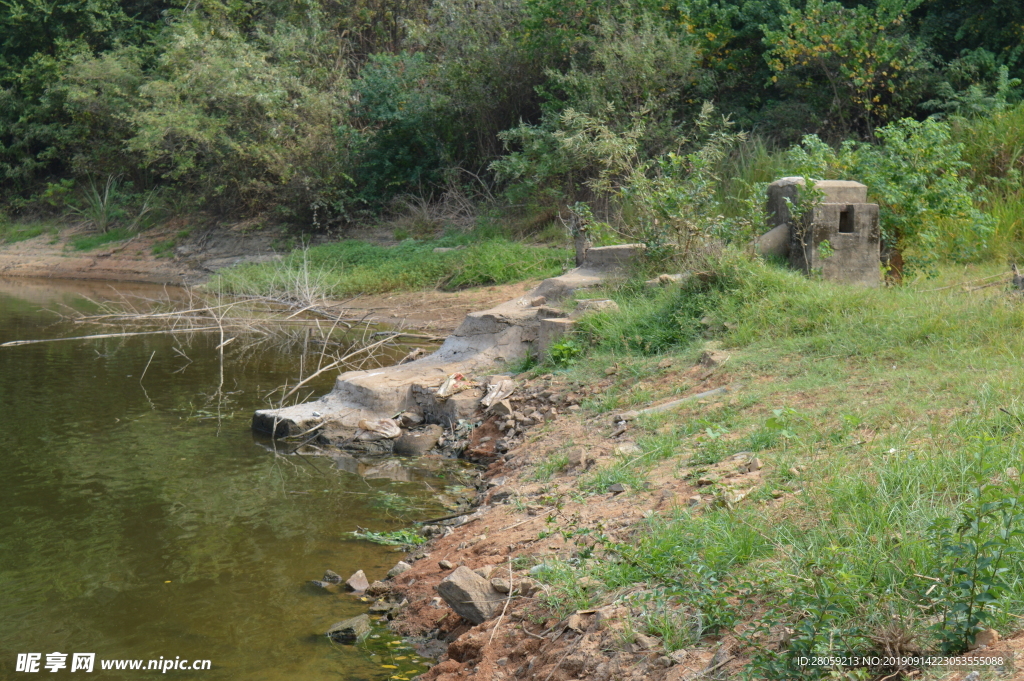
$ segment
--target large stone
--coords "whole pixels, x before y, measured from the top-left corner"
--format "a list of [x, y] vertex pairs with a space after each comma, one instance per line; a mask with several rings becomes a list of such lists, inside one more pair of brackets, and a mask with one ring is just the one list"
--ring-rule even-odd
[[366, 613], [358, 616], [339, 622], [331, 626], [325, 634], [332, 640], [337, 643], [354, 643], [360, 640], [369, 634], [371, 628], [369, 616]]
[[456, 613], [475, 624], [479, 624], [495, 616], [501, 610], [505, 596], [494, 589], [489, 580], [477, 574], [465, 566], [460, 566], [443, 580], [437, 587], [437, 592]]
[[368, 580], [363, 570], [358, 570], [346, 580], [345, 585], [348, 590], [355, 592], [364, 592], [369, 586]]
[[426, 454], [437, 444], [444, 431], [441, 426], [432, 424], [424, 427], [416, 432], [406, 431], [394, 441], [393, 453], [397, 455], [407, 455], [416, 456]]

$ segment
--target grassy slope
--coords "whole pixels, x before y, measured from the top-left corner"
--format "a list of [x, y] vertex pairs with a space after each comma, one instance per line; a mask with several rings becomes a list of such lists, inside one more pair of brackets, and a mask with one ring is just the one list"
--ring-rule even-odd
[[[640, 421], [642, 455], [631, 454], [580, 479], [579, 494], [604, 493], [616, 481], [636, 489], [658, 472], [694, 480], [738, 452], [756, 452], [766, 468], [760, 485], [739, 503], [725, 485], [710, 485], [720, 504], [652, 518], [637, 546], [614, 546], [615, 559], [561, 565], [550, 578], [559, 588], [552, 602], [567, 611], [594, 603], [595, 594], [578, 587], [583, 572], [601, 580], [608, 591], [645, 584], [654, 595], [639, 626], [682, 648], [704, 634], [740, 623], [794, 627], [791, 651], [880, 650], [872, 635], [888, 641], [907, 633], [917, 646], [933, 650], [940, 644], [933, 629], [945, 603], [966, 600], [955, 588], [932, 588], [934, 576], [953, 584], [952, 569], [972, 566], [929, 538], [933, 522], [945, 516], [959, 520], [979, 482], [999, 486], [1002, 495], [1020, 498], [1019, 471], [1024, 469], [1024, 407], [1021, 403], [1024, 299], [999, 285], [969, 292], [951, 283], [1003, 272], [1003, 267], [945, 270], [943, 277], [902, 287], [867, 290], [830, 285], [765, 265], [733, 262], [714, 285], [652, 295], [613, 291], [624, 305], [622, 315], [592, 317], [577, 343], [594, 343], [588, 359], [567, 370], [588, 384], [604, 378], [604, 368], [618, 364], [618, 385], [587, 406], [591, 414], [644, 405], [694, 387], [659, 380], [665, 355], [693, 363], [709, 327], [733, 356], [721, 371], [747, 386], [735, 400], [686, 407], [671, 415]], [[986, 614], [985, 624], [1014, 631], [1024, 610], [1023, 566], [1019, 554], [1008, 557], [1007, 592]], [[757, 678], [809, 678], [817, 674], [765, 648], [755, 664]]]

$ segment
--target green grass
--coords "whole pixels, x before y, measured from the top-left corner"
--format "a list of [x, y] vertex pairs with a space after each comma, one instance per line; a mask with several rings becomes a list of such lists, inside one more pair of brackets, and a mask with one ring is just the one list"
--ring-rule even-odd
[[0, 217], [0, 243], [15, 243], [34, 238], [43, 234], [50, 234], [55, 235], [59, 232], [60, 226], [54, 223], [46, 221], [42, 221], [26, 223], [15, 222], [11, 223], [4, 222], [2, 214]]
[[[451, 233], [439, 239], [423, 241], [406, 240], [390, 248], [355, 240], [347, 240], [294, 252], [279, 263], [242, 265], [218, 273], [208, 285], [223, 292], [287, 297], [299, 278], [314, 282], [324, 295], [338, 297], [433, 288], [453, 290], [475, 286], [500, 284], [560, 274], [570, 255], [567, 249], [532, 246], [483, 232], [470, 233]], [[435, 253], [434, 248], [452, 248], [457, 250]]]
[[[690, 478], [738, 451], [755, 451], [764, 466], [761, 486], [738, 504], [716, 504], [651, 517], [636, 537], [606, 547], [608, 554], [597, 559], [572, 557], [552, 573], [553, 599], [584, 602], [574, 585], [585, 575], [600, 579], [607, 591], [628, 590], [649, 599], [634, 627], [680, 646], [743, 621], [752, 626], [796, 628], [789, 651], [878, 651], [895, 624], [925, 650], [937, 650], [946, 636], [960, 641], [957, 627], [936, 630], [944, 604], [967, 601], [958, 591], [956, 569], [971, 569], [975, 562], [935, 537], [938, 520], [950, 518], [954, 528], [979, 513], [973, 498], [980, 484], [990, 500], [1010, 499], [1024, 507], [1018, 472], [1024, 469], [1024, 364], [1024, 298], [1000, 285], [967, 293], [959, 283], [1002, 273], [1003, 263], [941, 269], [938, 279], [912, 281], [898, 288], [861, 289], [812, 280], [775, 267], [727, 255], [712, 280], [673, 291], [641, 292], [628, 286], [614, 294], [627, 304], [618, 318], [593, 318], [581, 326], [589, 356], [566, 371], [568, 380], [589, 383], [603, 380], [606, 365], [620, 366], [612, 386], [584, 405], [589, 414], [629, 403], [639, 376], [651, 385], [649, 400], [672, 398], [671, 382], [657, 382], [659, 357], [673, 355], [675, 367], [691, 367], [709, 331], [691, 326], [705, 316], [721, 322], [711, 333], [733, 356], [728, 366], [729, 380], [748, 384], [733, 403], [688, 404], [655, 420], [634, 423], [641, 452], [619, 457], [578, 481], [583, 493], [601, 494], [615, 481], [640, 490], [654, 471], [675, 465], [678, 477]], [[1007, 541], [1005, 587], [985, 613], [983, 625], [1013, 632], [1024, 612], [1024, 545], [1019, 534]], [[789, 657], [749, 636], [753, 678], [823, 678], [828, 670], [797, 670]], [[671, 341], [647, 346], [646, 340], [660, 337]], [[930, 591], [937, 576], [945, 586]], [[994, 556], [995, 544], [981, 551]]]
[[136, 233], [128, 229], [122, 227], [117, 228], [101, 233], [93, 233], [77, 235], [73, 236], [70, 241], [70, 245], [73, 250], [82, 251], [92, 250], [111, 243], [128, 239], [133, 237]]

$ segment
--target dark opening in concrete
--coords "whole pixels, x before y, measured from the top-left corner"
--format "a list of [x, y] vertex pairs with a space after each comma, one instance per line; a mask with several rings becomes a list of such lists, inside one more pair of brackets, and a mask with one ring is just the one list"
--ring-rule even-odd
[[854, 233], [854, 223], [852, 206], [848, 206], [839, 212], [839, 222], [838, 233]]

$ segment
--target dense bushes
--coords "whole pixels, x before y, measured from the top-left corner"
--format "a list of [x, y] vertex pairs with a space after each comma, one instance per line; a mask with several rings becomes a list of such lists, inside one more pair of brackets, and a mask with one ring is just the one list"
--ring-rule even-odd
[[1024, 52], [1012, 39], [1024, 24], [1024, 11], [1011, 2], [984, 7], [959, 0], [866, 0], [841, 4], [832, 0], [710, 0], [595, 2], [536, 0], [411, 0], [385, 4], [374, 0], [235, 3], [213, 0], [200, 4], [99, 0], [61, 5], [54, 13], [37, 4], [0, 6], [0, 168], [6, 211], [67, 207], [93, 182], [116, 176], [125, 192], [142, 194], [160, 187], [196, 206], [235, 216], [277, 210], [289, 221], [316, 226], [380, 211], [396, 196], [413, 192], [429, 200], [442, 187], [468, 179], [502, 191], [515, 203], [567, 204], [595, 199], [587, 184], [603, 171], [600, 160], [565, 147], [568, 121], [598, 120], [610, 136], [631, 139], [638, 166], [700, 149], [691, 129], [707, 100], [736, 125], [783, 147], [810, 133], [834, 144], [848, 138], [876, 141], [876, 131], [906, 116], [920, 120], [930, 113], [986, 115], [1013, 107], [1024, 66]]

